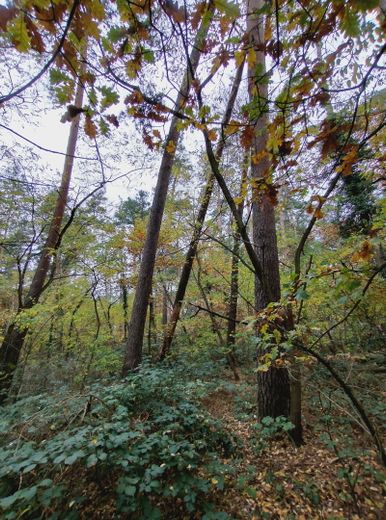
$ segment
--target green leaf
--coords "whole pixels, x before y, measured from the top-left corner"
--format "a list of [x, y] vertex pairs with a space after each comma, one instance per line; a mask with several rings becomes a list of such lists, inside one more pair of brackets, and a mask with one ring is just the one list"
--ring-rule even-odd
[[34, 468], [35, 470], [36, 465], [37, 464], [33, 463], [29, 465], [23, 469], [23, 473], [27, 473], [33, 470]]
[[155, 56], [153, 51], [149, 49], [143, 49], [143, 57], [146, 62], [149, 63], [153, 64], [155, 61]]
[[103, 86], [99, 89], [102, 94], [103, 97], [101, 101], [101, 106], [102, 108], [106, 108], [118, 103], [119, 101], [119, 94], [116, 92], [111, 88], [106, 86]]
[[97, 456], [95, 454], [91, 454], [87, 459], [86, 463], [87, 467], [91, 467], [97, 464], [98, 460]]
[[246, 490], [245, 490], [248, 496], [253, 499], [256, 499], [257, 495], [257, 490], [255, 488], [251, 487], [247, 487]]
[[125, 495], [130, 496], [134, 496], [136, 493], [136, 487], [131, 485], [129, 485], [125, 487], [125, 492], [124, 490]]
[[240, 11], [238, 5], [233, 2], [232, 2], [225, 0], [214, 0], [214, 4], [216, 8], [227, 16], [234, 18], [240, 15]]
[[8, 32], [11, 38], [15, 44], [17, 49], [21, 52], [27, 52], [30, 48], [30, 39], [25, 21], [24, 14], [20, 13], [18, 16], [9, 22], [8, 21], [7, 28]]
[[269, 416], [267, 416], [262, 418], [261, 423], [265, 425], [265, 426], [269, 426], [273, 424], [275, 422], [273, 418]]
[[295, 299], [298, 301], [306, 300], [310, 298], [309, 294], [308, 294], [304, 288], [299, 288], [297, 292], [296, 291]]
[[72, 454], [64, 459], [64, 464], [68, 465], [72, 465], [75, 462], [80, 458], [84, 457], [85, 455], [84, 451], [80, 450], [77, 450]]
[[127, 34], [127, 30], [124, 28], [117, 26], [115, 26], [110, 29], [107, 34], [108, 39], [113, 43], [117, 43], [118, 41], [123, 39]]
[[352, 0], [352, 2], [359, 10], [364, 11], [369, 11], [380, 6], [380, 0]]
[[50, 70], [50, 80], [51, 84], [56, 85], [57, 85], [64, 82], [68, 82], [70, 79], [65, 73], [58, 69], [54, 68]]
[[17, 493], [13, 494], [0, 500], [0, 507], [4, 510], [8, 509], [11, 506], [17, 501], [19, 497]]
[[355, 37], [360, 36], [360, 31], [359, 16], [357, 12], [346, 7], [344, 17], [342, 23], [342, 27], [348, 36]]
[[52, 486], [53, 481], [51, 480], [53, 479], [45, 479], [41, 481], [38, 485], [42, 487], [48, 487]]

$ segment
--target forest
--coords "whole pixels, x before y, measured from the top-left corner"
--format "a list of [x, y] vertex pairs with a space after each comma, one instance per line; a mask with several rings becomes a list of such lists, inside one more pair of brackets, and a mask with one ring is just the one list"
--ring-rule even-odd
[[385, 242], [386, 74], [386, 0], [5, 0], [0, 2], [0, 389], [0, 519], [287, 520], [380, 520], [386, 517], [386, 377], [386, 246]]

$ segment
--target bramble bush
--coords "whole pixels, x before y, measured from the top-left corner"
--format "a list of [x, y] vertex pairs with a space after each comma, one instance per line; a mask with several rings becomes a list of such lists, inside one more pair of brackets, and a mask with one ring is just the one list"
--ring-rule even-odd
[[155, 367], [145, 366], [138, 372], [130, 374], [125, 381], [109, 386], [95, 384], [83, 395], [47, 398], [42, 396], [26, 399], [5, 408], [0, 422], [1, 462], [0, 511], [3, 518], [77, 518], [81, 509], [89, 499], [84, 492], [90, 482], [105, 486], [111, 482], [117, 512], [125, 517], [155, 519], [164, 517], [162, 511], [172, 502], [180, 507], [182, 512], [202, 511], [207, 519], [227, 518], [205, 499], [214, 486], [219, 490], [224, 484], [225, 475], [231, 471], [231, 467], [221, 462], [219, 458], [232, 455], [236, 447], [235, 440], [200, 405], [203, 384], [200, 380], [187, 385], [179, 372], [167, 367]]

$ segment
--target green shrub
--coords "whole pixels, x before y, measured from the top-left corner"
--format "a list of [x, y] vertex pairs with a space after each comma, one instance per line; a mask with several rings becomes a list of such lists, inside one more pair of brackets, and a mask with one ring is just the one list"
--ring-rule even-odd
[[[219, 456], [230, 456], [235, 448], [234, 441], [223, 429], [219, 421], [214, 420], [200, 407], [199, 398], [202, 388], [201, 381], [187, 385], [178, 372], [170, 368], [145, 368], [132, 374], [123, 382], [110, 386], [94, 385], [88, 394], [50, 402], [48, 408], [39, 406], [36, 398], [19, 402], [17, 406], [7, 409], [2, 421], [3, 447], [0, 456], [2, 485], [0, 489], [2, 518], [7, 519], [18, 518], [22, 516], [50, 518], [60, 510], [75, 517], [85, 499], [81, 494], [86, 482], [112, 482], [111, 492], [115, 494], [117, 511], [123, 515], [131, 514], [130, 518], [162, 518], [162, 508], [176, 502], [187, 513], [201, 509], [213, 515], [204, 497], [214, 485], [218, 487], [229, 467], [219, 463]], [[39, 428], [28, 429], [28, 409], [38, 418]], [[80, 479], [71, 479], [71, 487], [66, 485], [65, 472], [83, 475]], [[67, 410], [66, 419], [58, 416], [65, 400]], [[24, 437], [17, 438], [22, 430]], [[5, 434], [6, 426], [11, 433]]]

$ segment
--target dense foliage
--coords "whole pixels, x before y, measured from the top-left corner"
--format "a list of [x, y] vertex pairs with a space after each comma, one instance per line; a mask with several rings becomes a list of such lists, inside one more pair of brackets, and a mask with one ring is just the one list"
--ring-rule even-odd
[[382, 512], [385, 405], [385, 284], [386, 276], [384, 172], [386, 119], [384, 77], [386, 9], [385, 0], [195, 0], [189, 1], [157, 0], [13, 0], [0, 4], [1, 133], [0, 194], [0, 511], [1, 518], [200, 518], [207, 520], [234, 518], [381, 518]]

